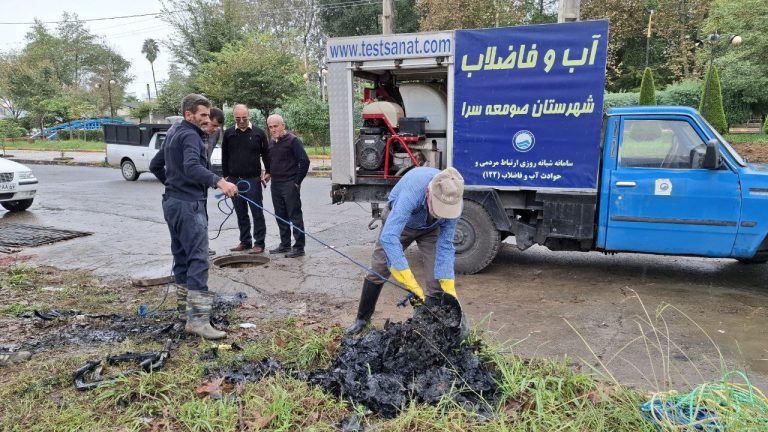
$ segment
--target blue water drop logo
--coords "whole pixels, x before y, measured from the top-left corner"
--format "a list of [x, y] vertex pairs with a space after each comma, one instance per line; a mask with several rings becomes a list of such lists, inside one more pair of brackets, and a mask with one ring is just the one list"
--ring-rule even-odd
[[531, 150], [534, 146], [535, 142], [535, 138], [532, 132], [525, 130], [521, 130], [516, 133], [513, 138], [513, 144], [515, 149], [520, 152], [527, 152]]

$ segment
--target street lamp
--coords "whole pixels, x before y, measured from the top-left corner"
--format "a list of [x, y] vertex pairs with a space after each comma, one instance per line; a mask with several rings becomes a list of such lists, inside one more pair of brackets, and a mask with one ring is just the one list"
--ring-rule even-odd
[[[108, 94], [110, 109], [111, 118], [115, 118], [115, 115], [112, 98], [111, 89], [111, 85], [116, 84], [116, 82], [113, 78], [107, 81]], [[101, 88], [103, 86], [99, 83], [98, 83], [94, 86], [97, 88]]]
[[696, 45], [700, 47], [703, 46], [705, 42], [710, 44], [709, 68], [708, 69], [706, 78], [705, 94], [704, 113], [708, 113], [708, 108], [711, 84], [713, 64], [717, 47], [723, 39], [727, 39], [729, 44], [733, 46], [739, 46], [743, 41], [741, 36], [733, 34], [725, 36], [717, 32], [710, 34], [702, 41], [697, 41]]
[[303, 75], [304, 79], [308, 82], [311, 76], [313, 78], [316, 76], [318, 80], [319, 88], [319, 92], [321, 100], [325, 100], [325, 90], [324, 92], [325, 81], [327, 77], [328, 72], [327, 68], [323, 67], [320, 72], [308, 72]]
[[649, 55], [650, 41], [652, 29], [652, 17], [655, 12], [654, 8], [649, 10], [649, 15], [647, 31], [646, 44], [645, 68], [648, 68], [649, 62]]

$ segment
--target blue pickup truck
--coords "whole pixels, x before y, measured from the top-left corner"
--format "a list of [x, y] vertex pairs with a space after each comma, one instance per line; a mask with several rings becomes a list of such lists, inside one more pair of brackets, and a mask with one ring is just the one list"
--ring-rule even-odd
[[[370, 201], [374, 218], [399, 177], [414, 166], [455, 167], [465, 178], [464, 210], [454, 239], [457, 272], [472, 274], [492, 263], [504, 239], [514, 235], [516, 247], [524, 250], [537, 243], [553, 250], [628, 252], [734, 258], [749, 264], [768, 261], [768, 166], [749, 164], [692, 108], [656, 106], [603, 109], [608, 33], [607, 21], [587, 22], [414, 34], [332, 39], [328, 40], [328, 88], [331, 120], [332, 202]], [[355, 111], [356, 88], [364, 88], [362, 114]]]

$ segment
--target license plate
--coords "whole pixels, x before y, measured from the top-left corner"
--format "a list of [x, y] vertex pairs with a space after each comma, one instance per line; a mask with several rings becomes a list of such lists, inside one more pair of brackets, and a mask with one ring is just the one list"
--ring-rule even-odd
[[0, 183], [0, 191], [4, 191], [6, 192], [10, 191], [14, 191], [16, 187], [16, 184], [14, 183]]

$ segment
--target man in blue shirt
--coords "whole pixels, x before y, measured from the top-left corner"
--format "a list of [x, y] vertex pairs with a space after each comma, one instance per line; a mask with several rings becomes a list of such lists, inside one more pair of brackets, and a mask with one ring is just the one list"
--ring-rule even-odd
[[179, 302], [185, 306], [186, 318], [185, 332], [209, 339], [220, 339], [227, 334], [210, 326], [210, 316], [214, 295], [208, 292], [208, 236], [206, 208], [207, 189], [211, 187], [218, 188], [230, 198], [237, 194], [237, 186], [216, 175], [207, 169], [207, 157], [203, 140], [203, 130], [209, 122], [210, 102], [202, 95], [190, 94], [182, 100], [184, 119], [163, 145], [164, 169], [160, 177], [164, 177], [165, 191], [162, 204], [164, 216], [171, 236], [171, 249], [174, 259], [173, 271], [178, 292], [189, 293], [185, 300], [178, 296]]
[[[386, 278], [391, 274], [400, 284], [410, 291], [423, 303], [427, 297], [434, 297], [442, 291], [456, 298], [454, 268], [455, 252], [453, 242], [456, 226], [462, 210], [464, 181], [459, 172], [452, 167], [442, 171], [429, 167], [417, 167], [405, 174], [390, 192], [388, 202], [382, 213], [383, 225], [372, 256], [371, 270]], [[348, 334], [360, 333], [369, 323], [384, 282], [378, 275], [370, 273], [365, 278], [355, 323], [347, 329]], [[407, 261], [404, 250], [415, 241], [422, 255], [427, 276], [426, 295], [416, 280]]]

